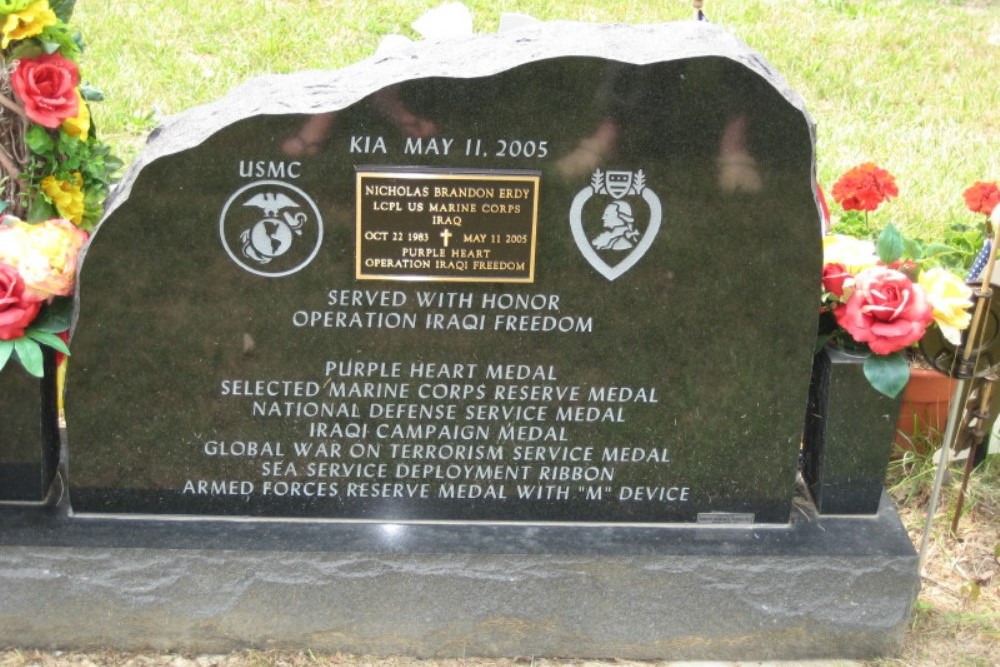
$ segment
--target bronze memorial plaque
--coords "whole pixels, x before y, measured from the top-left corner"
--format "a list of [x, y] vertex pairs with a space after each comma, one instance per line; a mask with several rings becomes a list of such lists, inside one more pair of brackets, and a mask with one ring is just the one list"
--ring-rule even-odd
[[357, 242], [356, 275], [357, 279], [530, 283], [534, 281], [539, 173], [519, 171], [461, 172], [429, 169], [411, 170], [387, 170], [383, 167], [370, 171], [360, 168], [357, 172]]

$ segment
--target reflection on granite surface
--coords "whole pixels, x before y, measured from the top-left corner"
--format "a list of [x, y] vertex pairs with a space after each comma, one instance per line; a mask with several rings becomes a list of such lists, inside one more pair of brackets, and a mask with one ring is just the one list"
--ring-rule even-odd
[[[79, 314], [66, 403], [71, 448], [70, 493], [76, 511], [416, 520], [695, 521], [699, 513], [734, 513], [777, 524], [788, 519], [812, 354], [819, 245], [808, 119], [761, 76], [726, 57], [700, 57], [638, 65], [586, 56], [540, 60], [481, 78], [424, 77], [387, 87], [335, 112], [259, 116], [234, 122], [199, 145], [148, 164], [94, 238], [81, 273]], [[360, 166], [463, 170], [531, 170], [540, 173], [535, 282], [529, 285], [356, 280], [355, 170]], [[255, 275], [234, 262], [220, 244], [220, 215], [235, 192], [255, 182], [290, 184], [288, 211], [315, 208], [322, 225], [318, 254], [282, 266], [280, 256]], [[488, 426], [487, 438], [433, 440], [374, 434], [379, 425]], [[499, 459], [454, 455], [446, 460], [391, 445], [444, 443], [503, 447]], [[405, 378], [328, 376], [328, 361], [400, 363]], [[267, 240], [247, 226], [244, 251], [261, 259], [297, 242], [292, 232]], [[476, 367], [469, 377], [414, 378], [414, 363]], [[476, 421], [496, 408], [544, 405], [550, 411], [544, 421], [515, 416]], [[353, 397], [351, 387], [411, 384], [407, 397]], [[427, 329], [430, 314], [483, 316], [478, 326]], [[490, 365], [542, 369], [536, 378], [505, 380], [485, 376]], [[500, 389], [509, 385], [562, 387], [563, 395], [540, 400]], [[338, 417], [311, 417], [300, 407], [312, 401], [347, 405]], [[385, 405], [453, 405], [428, 419], [403, 407], [388, 418]], [[368, 479], [330, 464], [385, 464]], [[668, 452], [653, 463], [621, 461], [624, 452]], [[620, 386], [641, 391], [646, 400], [608, 400]], [[277, 230], [283, 217], [274, 201], [261, 211]], [[558, 422], [551, 414], [578, 407], [598, 407], [597, 413], [579, 412]], [[451, 464], [483, 467], [448, 479]], [[282, 381], [280, 396], [253, 395]], [[342, 382], [345, 395], [330, 397], [330, 386]], [[594, 241], [621, 228], [615, 242]], [[313, 453], [297, 453], [296, 444], [309, 442]]]

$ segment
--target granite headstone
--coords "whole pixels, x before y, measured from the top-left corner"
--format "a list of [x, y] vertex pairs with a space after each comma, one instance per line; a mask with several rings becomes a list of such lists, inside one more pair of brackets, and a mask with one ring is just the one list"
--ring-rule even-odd
[[825, 517], [793, 489], [811, 367], [820, 257], [810, 124], [799, 100], [756, 53], [717, 26], [691, 23], [649, 26], [544, 24], [502, 35], [420, 44], [332, 73], [308, 73], [254, 81], [219, 103], [187, 112], [161, 127], [126, 177], [82, 262], [67, 400], [69, 489], [53, 507], [0, 506], [0, 644], [27, 647], [107, 647], [215, 652], [254, 646], [387, 655], [752, 660], [877, 656], [898, 651], [919, 584], [913, 547], [885, 495], [873, 518]]
[[364, 78], [354, 69], [262, 79], [167, 126], [129, 177], [91, 242], [82, 265], [68, 394], [71, 499], [75, 511], [393, 520], [763, 523], [788, 521], [813, 346], [819, 241], [811, 128], [800, 101], [759, 59], [625, 52], [620, 60], [516, 51], [503, 61], [484, 56], [490, 40], [479, 40], [461, 68], [428, 61], [417, 75], [403, 59]]

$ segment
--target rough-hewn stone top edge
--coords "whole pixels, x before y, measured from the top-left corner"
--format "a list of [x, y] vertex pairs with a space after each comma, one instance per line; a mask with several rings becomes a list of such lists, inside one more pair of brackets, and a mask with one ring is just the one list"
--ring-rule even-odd
[[340, 110], [385, 87], [415, 79], [434, 77], [470, 78], [485, 77], [532, 62], [561, 57], [595, 57], [641, 65], [683, 59], [714, 56], [736, 60], [765, 79], [796, 108], [806, 114], [802, 100], [764, 59], [734, 35], [714, 24], [691, 21], [646, 25], [598, 24], [562, 21], [544, 23], [506, 33], [476, 35], [465, 39], [415, 42], [410, 46], [388, 54], [378, 54], [339, 70], [314, 70], [255, 78], [240, 86], [216, 102], [193, 108], [169, 118], [151, 134], [146, 146], [128, 170], [108, 203], [105, 217], [127, 199], [132, 185], [145, 166], [160, 158], [195, 147], [220, 130], [236, 122], [259, 115], [310, 114]]

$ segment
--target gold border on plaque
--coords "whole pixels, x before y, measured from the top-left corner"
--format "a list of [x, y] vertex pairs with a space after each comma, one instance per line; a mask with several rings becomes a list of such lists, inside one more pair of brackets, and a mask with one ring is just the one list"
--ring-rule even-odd
[[[410, 168], [370, 170], [359, 167], [356, 171], [356, 228], [355, 279], [360, 280], [386, 280], [410, 282], [432, 282], [533, 283], [535, 279], [538, 211], [540, 195], [540, 173], [495, 170], [487, 172], [443, 170], [437, 171], [433, 168], [414, 169]], [[490, 181], [510, 181], [532, 183], [534, 188], [531, 216], [531, 232], [528, 276], [521, 278], [494, 278], [426, 275], [388, 275], [364, 273], [362, 265], [362, 179], [369, 176], [416, 180], [424, 179], [443, 180]]]

